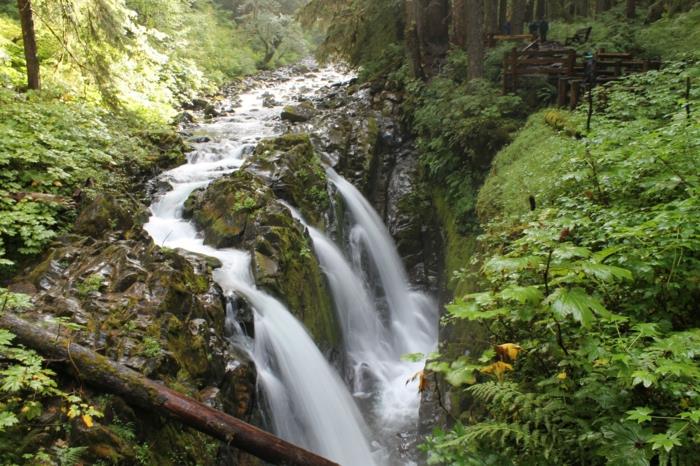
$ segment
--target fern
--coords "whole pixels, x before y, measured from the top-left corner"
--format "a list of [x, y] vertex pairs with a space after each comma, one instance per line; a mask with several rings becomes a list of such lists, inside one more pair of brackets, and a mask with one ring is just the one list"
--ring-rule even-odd
[[88, 447], [83, 446], [77, 447], [54, 448], [58, 462], [60, 466], [73, 466], [81, 462], [81, 457], [88, 449]]

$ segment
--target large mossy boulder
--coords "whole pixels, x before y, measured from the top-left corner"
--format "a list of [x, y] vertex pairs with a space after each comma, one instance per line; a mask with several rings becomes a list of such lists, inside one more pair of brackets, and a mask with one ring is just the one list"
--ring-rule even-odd
[[308, 134], [294, 134], [290, 133], [277, 138], [264, 140], [259, 143], [251, 157], [244, 166], [244, 170], [252, 172], [264, 180], [267, 185], [271, 188], [275, 196], [297, 207], [310, 223], [319, 226], [323, 223], [324, 216], [330, 207], [330, 200], [327, 189], [327, 179], [323, 165], [309, 138]]
[[308, 101], [304, 101], [297, 105], [291, 105], [285, 106], [281, 114], [281, 120], [288, 121], [294, 123], [299, 123], [306, 122], [313, 118], [317, 113], [317, 112], [312, 103]]
[[[58, 332], [70, 331], [72, 340], [186, 394], [215, 404], [240, 418], [251, 420], [255, 414], [256, 375], [253, 363], [229, 343], [225, 334], [225, 305], [221, 291], [212, 278], [211, 272], [218, 264], [204, 257], [156, 247], [143, 230], [139, 236], [134, 229], [131, 239], [108, 238], [104, 240], [76, 235], [64, 237], [40, 263], [27, 271], [9, 287], [13, 290], [30, 294], [34, 306], [23, 314], [23, 318], [44, 324]], [[135, 413], [117, 397], [84, 391], [82, 395], [88, 399], [100, 396], [99, 401], [91, 401], [106, 414], [92, 429], [74, 425], [71, 446], [85, 446], [91, 463], [132, 464], [138, 449], [148, 464], [216, 464], [216, 449], [229, 450], [218, 442], [190, 429], [176, 426], [158, 416]], [[80, 327], [72, 330], [59, 321], [76, 324]], [[123, 433], [127, 424], [132, 433], [124, 438]]]
[[300, 210], [310, 222], [317, 225], [323, 223], [324, 214], [330, 203], [326, 188], [325, 172], [306, 135], [287, 135], [274, 139], [262, 141], [240, 170], [215, 181], [205, 189], [193, 192], [185, 204], [185, 216], [192, 219], [204, 234], [205, 242], [216, 247], [229, 247], [250, 251], [256, 284], [269, 292], [286, 304], [292, 313], [300, 319], [323, 350], [328, 351], [339, 347], [339, 330], [320, 265], [312, 252], [312, 242], [306, 231], [279, 200], [283, 200]]

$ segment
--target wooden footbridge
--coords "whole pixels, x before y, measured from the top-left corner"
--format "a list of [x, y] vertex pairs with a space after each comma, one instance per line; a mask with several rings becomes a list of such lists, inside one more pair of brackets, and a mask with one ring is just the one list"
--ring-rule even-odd
[[649, 60], [637, 59], [630, 53], [607, 52], [602, 49], [598, 50], [592, 58], [585, 58], [574, 49], [557, 43], [546, 43], [539, 47], [534, 43], [522, 49], [513, 48], [504, 59], [502, 76], [504, 94], [518, 89], [524, 79], [532, 77], [543, 77], [557, 87], [557, 102], [559, 106], [576, 106], [583, 91], [587, 86], [605, 83], [633, 73], [638, 73], [660, 68], [661, 62], [657, 60]]

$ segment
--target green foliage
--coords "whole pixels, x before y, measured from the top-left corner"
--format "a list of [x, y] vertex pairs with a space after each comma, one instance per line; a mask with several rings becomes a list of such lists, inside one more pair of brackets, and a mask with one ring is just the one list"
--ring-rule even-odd
[[[402, 49], [401, 38], [403, 31], [403, 3], [397, 0], [382, 1], [366, 0], [312, 0], [298, 13], [303, 25], [307, 27], [317, 25], [325, 30], [325, 38], [318, 50], [319, 57], [326, 59], [340, 57], [353, 65], [365, 67], [375, 71], [383, 63], [395, 60], [395, 49]], [[376, 76], [372, 71], [368, 71], [367, 76]], [[392, 58], [386, 57], [387, 51]]]
[[152, 358], [160, 356], [162, 354], [163, 350], [158, 340], [154, 338], [150, 337], [145, 337], [142, 344], [142, 352], [145, 357]]
[[442, 75], [425, 84], [419, 81], [408, 81], [406, 89], [409, 96], [406, 105], [412, 119], [412, 127], [418, 136], [417, 144], [421, 154], [421, 163], [429, 180], [446, 187], [447, 198], [464, 230], [468, 230], [467, 221], [473, 215], [476, 199], [476, 189], [480, 184], [494, 154], [510, 140], [510, 134], [518, 125], [518, 120], [523, 114], [522, 101], [516, 96], [501, 96], [494, 86], [483, 80], [463, 81], [464, 53], [455, 50], [450, 56], [449, 63]]
[[[660, 72], [634, 76], [599, 90], [591, 133], [577, 140], [561, 128], [585, 124], [585, 111], [560, 116], [566, 125], [547, 126], [537, 114], [512, 145], [498, 155], [492, 175], [501, 186], [486, 183], [479, 205], [490, 205], [486, 232], [481, 238], [483, 268], [479, 292], [464, 295], [448, 308], [448, 320], [476, 320], [487, 326], [494, 344], [516, 342], [522, 350], [509, 357], [489, 352], [477, 360], [464, 356], [455, 361], [435, 360], [429, 365], [455, 385], [468, 385], [465, 394], [485, 412], [467, 417], [450, 431], [437, 431], [424, 446], [432, 464], [612, 464], [619, 465], [692, 464], [700, 453], [700, 368], [698, 364], [700, 335], [697, 305], [700, 300], [700, 161], [700, 119], [685, 112], [685, 105], [700, 103], [700, 91], [693, 88], [689, 103], [684, 98], [684, 79], [700, 72], [698, 63], [678, 63]], [[519, 204], [531, 191], [522, 190], [528, 176], [548, 182], [538, 188], [538, 207], [533, 213], [504, 199], [517, 193]], [[522, 153], [526, 141], [544, 141], [534, 149]]]
[[34, 463], [55, 461], [60, 465], [73, 465], [78, 463], [86, 448], [82, 447], [67, 447], [64, 442], [55, 444], [50, 451], [36, 450], [32, 453], [26, 453], [19, 449], [20, 441], [37, 425], [41, 426], [40, 418], [45, 412], [47, 404], [57, 402], [63, 404], [66, 414], [59, 425], [45, 426], [59, 433], [69, 429], [68, 420], [76, 418], [85, 423], [88, 428], [92, 426], [93, 418], [103, 416], [96, 408], [76, 395], [59, 390], [56, 380], [56, 374], [45, 366], [44, 359], [35, 352], [14, 343], [15, 335], [4, 329], [0, 329], [0, 463], [5, 464]]
[[624, 2], [619, 2], [618, 6], [594, 18], [577, 18], [572, 21], [552, 21], [550, 31], [550, 38], [563, 42], [578, 30], [587, 27], [592, 27], [590, 39], [587, 43], [575, 46], [580, 52], [596, 50], [600, 48], [618, 51], [631, 51], [650, 58], [661, 58], [665, 60], [676, 60], [690, 55], [697, 57], [697, 52], [700, 48], [700, 33], [696, 26], [700, 20], [700, 5], [695, 5], [690, 11], [665, 15], [660, 20], [647, 24], [645, 20], [646, 10], [639, 5], [637, 18], [631, 20], [624, 17]]
[[0, 266], [8, 267], [19, 257], [38, 253], [74, 216], [73, 194], [80, 191], [89, 196], [93, 190], [108, 185], [115, 189], [126, 184], [125, 170], [136, 170], [148, 162], [147, 145], [143, 140], [129, 135], [127, 122], [96, 107], [77, 103], [53, 94], [19, 94], [0, 88]]
[[102, 285], [103, 281], [103, 277], [99, 274], [92, 274], [83, 281], [76, 286], [77, 291], [79, 296], [83, 297], [87, 297], [91, 292], [99, 291]]
[[696, 5], [687, 13], [670, 16], [666, 16], [660, 20], [638, 30], [637, 39], [640, 48], [650, 56], [659, 56], [668, 59], [676, 59], [691, 55], [697, 58], [700, 47], [700, 32], [696, 26], [700, 23], [700, 5]]

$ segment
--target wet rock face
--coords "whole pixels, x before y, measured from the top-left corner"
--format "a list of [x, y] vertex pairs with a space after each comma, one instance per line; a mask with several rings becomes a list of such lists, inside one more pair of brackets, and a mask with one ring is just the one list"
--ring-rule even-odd
[[281, 300], [303, 323], [323, 350], [330, 351], [339, 347], [339, 333], [331, 302], [319, 264], [312, 251], [311, 239], [300, 224], [294, 220], [288, 209], [277, 200], [283, 200], [299, 209], [311, 223], [318, 225], [324, 223], [324, 213], [330, 205], [323, 168], [306, 135], [287, 135], [274, 139], [262, 141], [240, 170], [216, 180], [203, 190], [193, 192], [185, 206], [185, 216], [191, 217], [203, 232], [207, 243], [219, 248], [228, 247], [251, 251], [253, 271], [257, 285]]
[[325, 154], [336, 170], [360, 189], [381, 216], [395, 240], [413, 283], [436, 293], [439, 289], [442, 258], [441, 234], [438, 220], [430, 200], [428, 187], [423, 184], [416, 151], [411, 136], [402, 124], [402, 95], [385, 82], [359, 86], [353, 83], [328, 89], [325, 97], [315, 103], [320, 113], [308, 122], [291, 127], [293, 131], [307, 131], [311, 133], [311, 139], [318, 152]]
[[[72, 340], [182, 392], [219, 406], [237, 417], [250, 419], [254, 411], [256, 374], [252, 362], [229, 345], [224, 334], [225, 307], [221, 291], [211, 278], [211, 270], [219, 265], [209, 258], [156, 247], [138, 223], [133, 225], [122, 224], [119, 214], [131, 207], [128, 202], [111, 199], [98, 202], [98, 206], [117, 220], [98, 233], [84, 228], [78, 222], [78, 231], [95, 233], [95, 237], [73, 235], [62, 238], [43, 261], [17, 278], [11, 289], [31, 294], [34, 308], [22, 317], [43, 324], [59, 331], [56, 318], [81, 325], [79, 330], [70, 330]], [[104, 404], [105, 418], [91, 430], [76, 424], [71, 441], [75, 446], [87, 445], [93, 461], [131, 461], [135, 459], [134, 442], [152, 445], [151, 459], [159, 464], [184, 464], [167, 458], [178, 457], [190, 465], [197, 462], [218, 448], [218, 443], [188, 429], [162, 421], [157, 416], [136, 414], [117, 397], [109, 396]], [[120, 438], [110, 426], [113, 421], [121, 424], [132, 423], [137, 439], [130, 441]], [[84, 211], [80, 218], [102, 218], [89, 211]], [[121, 226], [134, 226], [126, 231], [115, 229]], [[214, 464], [215, 456], [210, 461], [201, 464]]]

